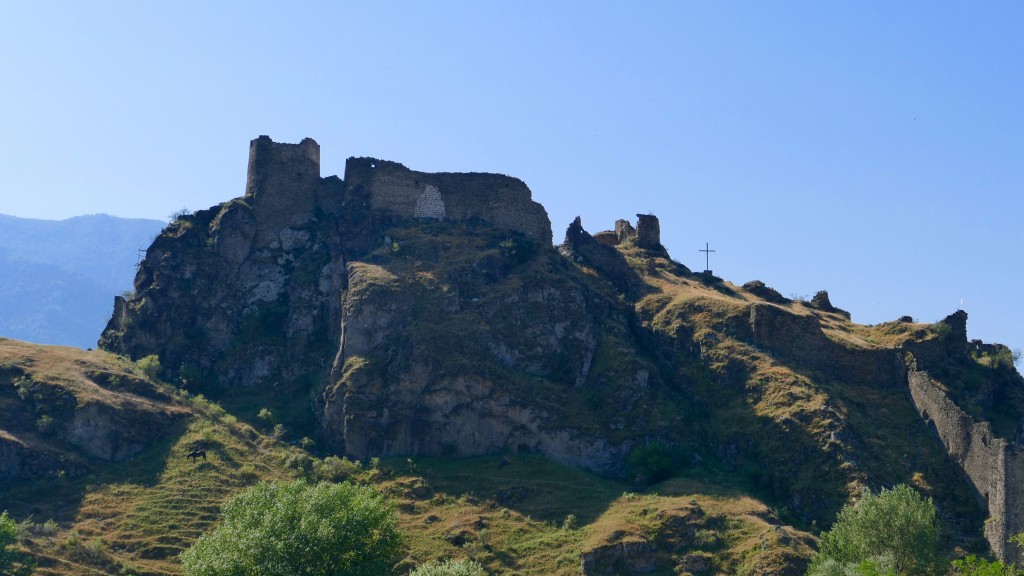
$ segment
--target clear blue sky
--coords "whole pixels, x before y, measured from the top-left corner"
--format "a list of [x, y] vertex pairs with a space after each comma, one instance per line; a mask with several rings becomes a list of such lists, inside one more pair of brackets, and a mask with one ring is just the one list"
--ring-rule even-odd
[[703, 242], [711, 242], [714, 272], [738, 284], [758, 278], [786, 295], [810, 295], [823, 288], [860, 323], [875, 323], [906, 315], [933, 322], [962, 306], [970, 313], [969, 336], [1024, 348], [1021, 258], [1024, 211], [1024, 2], [405, 2], [32, 2], [0, 3], [0, 214], [55, 219], [90, 213], [164, 219], [175, 210], [205, 208], [243, 193], [249, 140], [263, 133], [286, 143], [313, 136], [322, 146], [322, 175], [341, 173], [347, 156], [371, 156], [398, 161], [418, 171], [498, 171], [522, 178], [551, 215], [557, 241], [576, 214], [591, 232], [611, 228], [615, 219], [650, 211], [659, 216], [669, 253], [692, 268], [703, 269]]

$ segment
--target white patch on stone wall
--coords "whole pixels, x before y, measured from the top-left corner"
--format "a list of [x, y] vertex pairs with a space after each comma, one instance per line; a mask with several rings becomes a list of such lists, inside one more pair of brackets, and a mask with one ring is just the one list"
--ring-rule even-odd
[[427, 185], [423, 193], [418, 197], [414, 213], [414, 217], [419, 218], [429, 218], [441, 220], [445, 219], [446, 215], [446, 210], [445, 205], [438, 189], [432, 185]]

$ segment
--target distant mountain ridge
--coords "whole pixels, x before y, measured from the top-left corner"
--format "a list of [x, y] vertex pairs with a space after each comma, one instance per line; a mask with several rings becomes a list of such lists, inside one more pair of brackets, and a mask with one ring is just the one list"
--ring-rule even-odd
[[0, 335], [30, 342], [75, 346], [83, 348], [93, 347], [109, 315], [113, 296], [131, 288], [139, 249], [146, 247], [166, 223], [156, 220], [123, 218], [97, 213], [56, 221], [0, 215]]

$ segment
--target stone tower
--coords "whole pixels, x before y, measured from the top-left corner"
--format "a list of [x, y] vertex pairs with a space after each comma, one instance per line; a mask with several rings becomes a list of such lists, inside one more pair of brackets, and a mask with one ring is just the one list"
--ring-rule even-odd
[[637, 243], [638, 247], [651, 250], [663, 250], [660, 240], [660, 226], [658, 218], [651, 214], [637, 214], [638, 220], [636, 232], [637, 236]]
[[313, 216], [316, 203], [316, 194], [321, 182], [320, 175], [320, 147], [312, 138], [305, 138], [298, 144], [275, 143], [269, 136], [262, 135], [250, 142], [248, 169], [245, 197], [250, 203], [257, 218], [257, 236], [262, 240], [270, 240], [269, 235], [278, 233], [285, 228], [307, 223]]
[[633, 236], [637, 233], [629, 221], [624, 219], [618, 219], [615, 223], [615, 228], [614, 232], [618, 243], [624, 242], [628, 238]]

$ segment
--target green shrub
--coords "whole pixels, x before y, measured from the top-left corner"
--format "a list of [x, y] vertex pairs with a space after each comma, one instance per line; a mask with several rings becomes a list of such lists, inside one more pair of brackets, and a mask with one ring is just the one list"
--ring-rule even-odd
[[499, 252], [511, 265], [515, 266], [529, 261], [537, 252], [537, 245], [530, 239], [522, 235], [518, 235], [499, 242], [498, 247]]
[[970, 555], [964, 558], [953, 561], [953, 569], [952, 574], [956, 576], [1024, 576], [1024, 571], [1017, 569], [1014, 564], [1006, 565], [998, 561], [991, 561], [980, 558], [974, 555]]
[[41, 434], [48, 435], [54, 434], [57, 430], [58, 426], [57, 422], [53, 417], [44, 414], [37, 419], [36, 423], [36, 427]]
[[248, 483], [253, 482], [258, 479], [259, 476], [255, 467], [251, 464], [245, 464], [239, 469], [238, 474], [239, 478], [244, 482]]
[[419, 565], [408, 576], [486, 576], [486, 573], [481, 565], [471, 560], [462, 559], [458, 560], [453, 560], [449, 559], [442, 562], [432, 561]]
[[329, 456], [321, 460], [316, 460], [313, 464], [313, 472], [316, 478], [327, 481], [336, 482], [342, 481], [362, 472], [362, 468], [359, 462], [355, 462], [345, 458], [341, 458], [334, 456]]
[[32, 381], [25, 377], [22, 377], [14, 381], [14, 385], [16, 389], [18, 397], [23, 401], [27, 401], [31, 396], [31, 389]]
[[939, 538], [935, 507], [931, 500], [924, 498], [907, 485], [900, 485], [890, 490], [884, 489], [876, 495], [868, 490], [856, 505], [848, 505], [841, 510], [831, 529], [821, 535], [819, 552], [812, 561], [807, 576], [822, 576], [847, 573], [860, 574], [891, 574], [895, 576], [925, 576], [943, 574], [945, 567], [939, 552]]
[[331, 576], [342, 574], [366, 576], [389, 575], [400, 553], [402, 543], [393, 506], [372, 488], [345, 483], [308, 485], [301, 480], [290, 482], [261, 483], [232, 498], [223, 508], [223, 522], [211, 533], [203, 536], [180, 556], [184, 573], [189, 576], [233, 576], [243, 574], [258, 574], [262, 576]]
[[666, 443], [659, 441], [654, 441], [634, 448], [625, 459], [630, 467], [635, 479], [639, 482], [645, 484], [658, 482], [671, 476], [675, 469], [675, 453]]
[[[997, 560], [990, 561], [973, 555], [953, 561], [952, 566], [951, 576], [1024, 576], [1024, 570], [1018, 569], [1015, 564], [1006, 565]], [[1008, 540], [1020, 546], [1024, 546], [1024, 532], [1012, 537]]]
[[149, 355], [139, 359], [136, 363], [137, 366], [146, 377], [152, 380], [158, 378], [161, 372], [161, 365], [159, 357], [156, 355]]
[[940, 321], [929, 326], [928, 330], [932, 332], [941, 338], [947, 337], [950, 333], [952, 329], [946, 322]]
[[30, 555], [17, 549], [17, 540], [21, 534], [21, 530], [16, 522], [8, 516], [5, 510], [0, 516], [0, 574], [7, 576], [27, 576], [33, 573], [35, 566], [35, 561]]

